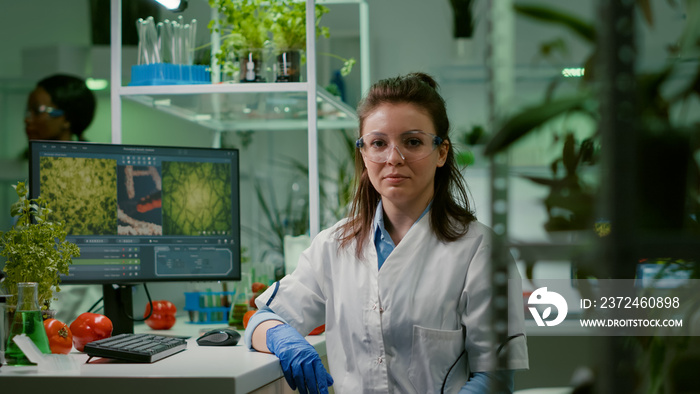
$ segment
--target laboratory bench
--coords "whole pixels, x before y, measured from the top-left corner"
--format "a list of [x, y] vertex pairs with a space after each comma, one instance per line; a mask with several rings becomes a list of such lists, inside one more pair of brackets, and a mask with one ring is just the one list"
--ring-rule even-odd
[[[249, 351], [245, 345], [242, 338], [236, 346], [199, 346], [195, 340], [200, 334], [214, 328], [221, 328], [225, 324], [192, 324], [181, 322], [184, 317], [170, 330], [164, 331], [151, 330], [148, 326], [141, 324], [135, 326], [135, 332], [182, 336], [188, 336], [186, 350], [153, 363], [131, 363], [105, 358], [94, 358], [87, 364], [88, 355], [74, 350], [68, 355], [80, 363], [79, 372], [73, 373], [39, 372], [37, 366], [11, 366], [3, 365], [0, 369], [0, 385], [3, 393], [36, 392], [48, 390], [52, 393], [98, 392], [104, 394], [201, 393], [254, 393], [259, 394], [291, 392], [285, 381], [277, 357], [270, 354]], [[326, 361], [325, 335], [306, 337]]]

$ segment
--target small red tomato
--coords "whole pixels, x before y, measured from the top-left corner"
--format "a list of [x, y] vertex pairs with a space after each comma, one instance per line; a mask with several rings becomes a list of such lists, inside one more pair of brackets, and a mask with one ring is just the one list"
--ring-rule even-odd
[[[177, 309], [174, 304], [166, 300], [160, 300], [158, 301], [153, 301], [153, 312], [149, 318], [145, 322], [151, 329], [158, 330], [167, 330], [174, 326], [176, 319], [175, 314], [176, 316]], [[144, 314], [144, 317], [148, 316], [151, 309], [150, 304], [147, 304]]]
[[67, 354], [72, 350], [73, 344], [73, 336], [68, 326], [64, 323], [56, 319], [47, 319], [43, 322], [49, 341], [50, 351], [55, 354]]
[[258, 282], [254, 282], [251, 287], [252, 288], [252, 292], [256, 294], [261, 293], [266, 290], [268, 286], [262, 283]]
[[86, 312], [81, 314], [70, 324], [70, 330], [73, 335], [73, 344], [77, 350], [82, 352], [86, 344], [94, 341], [110, 337], [113, 329], [113, 324], [109, 318], [100, 314]]
[[325, 324], [318, 327], [311, 331], [308, 335], [318, 335], [324, 332], [325, 330]]
[[252, 293], [253, 291], [253, 296], [250, 298], [248, 303], [251, 308], [257, 309], [257, 305], [255, 303], [255, 299], [259, 296], [266, 290], [267, 290], [268, 286], [262, 283], [258, 282], [254, 282], [251, 287]]
[[258, 311], [255, 310], [250, 310], [246, 312], [243, 317], [243, 327], [246, 328], [247, 328], [248, 322], [253, 315]]
[[256, 304], [255, 303], [255, 299], [258, 297], [255, 295], [251, 297], [248, 302], [248, 306], [252, 308], [257, 308]]

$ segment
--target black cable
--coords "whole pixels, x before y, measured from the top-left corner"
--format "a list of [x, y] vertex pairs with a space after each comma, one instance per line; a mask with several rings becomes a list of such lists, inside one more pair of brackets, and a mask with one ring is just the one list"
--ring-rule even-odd
[[456, 366], [459, 361], [466, 352], [466, 350], [462, 350], [462, 351], [458, 357], [448, 370], [443, 381], [441, 389], [441, 394], [444, 394], [445, 390], [446, 383], [450, 373], [451, 373], [452, 369]]
[[89, 313], [93, 311], [93, 310], [99, 303], [103, 301], [103, 297], [100, 297], [88, 310], [87, 312]]
[[151, 317], [151, 316], [153, 312], [153, 303], [149, 292], [146, 283], [143, 283], [144, 289], [150, 306], [149, 313], [143, 318], [135, 318], [129, 314], [126, 310], [123, 310], [124, 313], [130, 320], [139, 322], [144, 321]]
[[[444, 391], [447, 379], [451, 371], [456, 365], [461, 358], [465, 353], [464, 349], [460, 354], [457, 359], [448, 370], [443, 382], [441, 390], [441, 393], [444, 393]], [[511, 340], [524, 335], [523, 333], [519, 333], [511, 336], [507, 338], [506, 342], [502, 343], [498, 348], [496, 353], [498, 355], [506, 344]]]
[[506, 344], [510, 341], [518, 337], [525, 336], [525, 334], [524, 333], [520, 333], [508, 337], [504, 343], [500, 344], [500, 345], [497, 350], [497, 356], [501, 354], [500, 353]]

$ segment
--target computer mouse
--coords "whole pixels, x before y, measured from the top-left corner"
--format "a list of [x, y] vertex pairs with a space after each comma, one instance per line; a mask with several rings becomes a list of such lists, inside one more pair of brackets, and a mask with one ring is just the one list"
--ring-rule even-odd
[[203, 334], [196, 340], [199, 346], [235, 346], [242, 336], [235, 330], [227, 328], [223, 328], [221, 329], [214, 329], [207, 332]]

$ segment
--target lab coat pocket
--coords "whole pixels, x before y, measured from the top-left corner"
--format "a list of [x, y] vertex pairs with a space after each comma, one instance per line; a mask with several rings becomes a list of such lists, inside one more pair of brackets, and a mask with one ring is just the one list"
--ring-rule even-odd
[[443, 330], [433, 329], [417, 326], [413, 326], [412, 353], [408, 374], [409, 378], [417, 393], [439, 393], [448, 372], [452, 375], [456, 372], [463, 375], [463, 371], [450, 371], [450, 369], [460, 357], [464, 347], [464, 334], [462, 330]]

